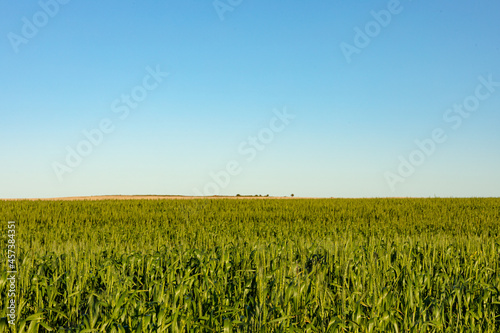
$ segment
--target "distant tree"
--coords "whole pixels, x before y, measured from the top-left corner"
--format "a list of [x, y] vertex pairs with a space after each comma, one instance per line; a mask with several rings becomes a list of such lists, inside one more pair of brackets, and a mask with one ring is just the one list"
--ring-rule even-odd
[[237, 198], [238, 197], [242, 196], [240, 194], [236, 194]]
[[294, 194], [291, 194], [291, 197], [294, 197]]

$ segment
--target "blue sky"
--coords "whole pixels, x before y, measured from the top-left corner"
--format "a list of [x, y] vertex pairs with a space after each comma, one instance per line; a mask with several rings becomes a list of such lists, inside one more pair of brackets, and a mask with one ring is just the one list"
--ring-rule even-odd
[[0, 85], [2, 121], [0, 127], [0, 198], [19, 198], [114, 194], [258, 194], [330, 197], [442, 196], [500, 196], [500, 3], [496, 1], [375, 1], [354, 3], [346, 1], [302, 1], [272, 2], [260, 0], [180, 1], [68, 1], [45, 0], [20, 2], [0, 1]]

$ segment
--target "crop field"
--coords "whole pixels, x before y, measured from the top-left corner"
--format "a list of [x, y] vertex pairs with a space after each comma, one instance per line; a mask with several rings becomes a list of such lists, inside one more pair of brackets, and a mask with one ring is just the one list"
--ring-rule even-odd
[[[2, 255], [0, 283], [0, 332], [392, 332], [500, 332], [500, 198], [445, 199], [429, 198], [425, 199], [241, 199], [54, 201], [1, 201]], [[16, 271], [16, 327], [8, 323], [8, 221], [15, 221]]]

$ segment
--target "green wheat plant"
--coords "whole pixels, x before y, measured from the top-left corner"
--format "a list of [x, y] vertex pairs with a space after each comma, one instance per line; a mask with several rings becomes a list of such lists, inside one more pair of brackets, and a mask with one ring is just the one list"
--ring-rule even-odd
[[[447, 199], [431, 198], [426, 199], [292, 199], [240, 200], [222, 199], [160, 200], [46, 201], [0, 201], [0, 212], [3, 234], [0, 282], [0, 331], [9, 332], [500, 332], [500, 198]], [[17, 288], [16, 327], [7, 323], [7, 221], [17, 221]]]

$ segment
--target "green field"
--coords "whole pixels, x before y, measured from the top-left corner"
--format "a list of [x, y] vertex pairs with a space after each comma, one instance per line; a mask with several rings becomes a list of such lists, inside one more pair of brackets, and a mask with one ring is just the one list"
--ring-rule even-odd
[[[57, 201], [1, 201], [2, 255], [0, 286], [1, 331], [22, 332], [244, 332], [500, 332], [500, 199], [428, 199], [244, 199]], [[16, 327], [7, 324], [7, 229], [8, 221], [16, 221], [17, 288]]]

